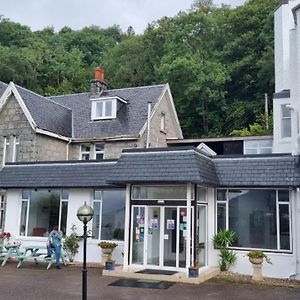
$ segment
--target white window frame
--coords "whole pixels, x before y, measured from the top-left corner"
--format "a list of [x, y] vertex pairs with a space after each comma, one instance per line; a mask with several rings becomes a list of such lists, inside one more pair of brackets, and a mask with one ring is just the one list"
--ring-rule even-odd
[[[117, 100], [115, 99], [95, 100], [97, 99], [93, 100], [92, 99], [91, 119], [94, 120], [114, 119], [116, 118], [117, 104]], [[100, 116], [97, 115], [97, 104], [101, 102], [102, 103], [103, 103], [102, 115]], [[106, 106], [108, 102], [111, 103], [112, 108], [111, 110], [111, 114], [106, 114]]]
[[[40, 237], [32, 236], [28, 236], [28, 230], [29, 216], [30, 210], [31, 194], [31, 190], [26, 190], [29, 194], [28, 198], [23, 198], [23, 189], [21, 192], [21, 207], [19, 217], [19, 225], [18, 234], [20, 237], [20, 229], [22, 213], [22, 206], [23, 202], [26, 202], [27, 204], [26, 223], [25, 226], [26, 226], [25, 231], [25, 237], [37, 238], [41, 238]], [[58, 227], [60, 231], [61, 229], [61, 222], [62, 206], [62, 202], [67, 202], [68, 204], [68, 209], [69, 207], [69, 197], [68, 195], [68, 199], [63, 198], [63, 190], [56, 190], [60, 192], [60, 199], [59, 212]], [[67, 228], [64, 229], [67, 231]]]
[[96, 150], [96, 146], [97, 144], [101, 144], [102, 143], [95, 143], [93, 146], [94, 151], [92, 152], [94, 152], [94, 156], [93, 159], [97, 159], [97, 154], [102, 154], [103, 156], [103, 160], [104, 158], [104, 148], [103, 146], [103, 150], [98, 151]]
[[[292, 224], [291, 207], [290, 203], [291, 199], [290, 191], [289, 194], [289, 201], [279, 201], [279, 191], [282, 190], [287, 191], [287, 189], [254, 189], [244, 188], [245, 190], [271, 190], [276, 192], [276, 223], [277, 229], [276, 227], [277, 243], [277, 249], [267, 249], [259, 248], [259, 250], [264, 251], [280, 253], [292, 253], [293, 251], [292, 236], [293, 236], [292, 229]], [[280, 228], [279, 207], [281, 205], [288, 205], [289, 209], [289, 230], [290, 246], [290, 250], [280, 249]], [[239, 190], [243, 189], [243, 188], [239, 189], [229, 188], [231, 189], [219, 189], [221, 190], [225, 190], [226, 192], [226, 200], [224, 201], [225, 200], [218, 201], [217, 198], [217, 192], [216, 194], [216, 198], [215, 225], [215, 232], [217, 229], [217, 204], [220, 203], [225, 203], [226, 207], [226, 228], [224, 229], [230, 229], [229, 226], [229, 197], [228, 199], [229, 190]], [[228, 248], [239, 250], [244, 250], [255, 249], [257, 248], [241, 247], [230, 247]], [[218, 188], [217, 191], [219, 190]]]
[[163, 112], [161, 112], [160, 127], [160, 131], [165, 133], [166, 131], [166, 114]]
[[[272, 153], [272, 151], [273, 145], [272, 140], [268, 140], [269, 141], [271, 141], [271, 146], [269, 147], [265, 146], [261, 146], [261, 142], [263, 142], [267, 141], [267, 140], [251, 140], [247, 141], [244, 141], [243, 146], [244, 144], [244, 154], [263, 154], [260, 152], [264, 149], [268, 149], [269, 151], [268, 153]], [[247, 142], [256, 142], [256, 146], [255, 147], [251, 147], [247, 146]], [[248, 150], [254, 150], [257, 152], [255, 153], [247, 153]], [[265, 154], [267, 154], [266, 153], [262, 153]]]
[[5, 210], [5, 195], [1, 194], [3, 195], [0, 195], [0, 230], [4, 231], [4, 226]]
[[[93, 239], [101, 240], [101, 236], [102, 220], [102, 212], [103, 196], [103, 191], [101, 190], [94, 190], [93, 193], [93, 203], [92, 207], [94, 208], [94, 204], [97, 203], [101, 204], [100, 205], [99, 220], [99, 232], [98, 237], [94, 236], [93, 235]], [[101, 195], [100, 199], [95, 199], [95, 192], [99, 192], [100, 196]]]
[[16, 156], [18, 155], [19, 157], [19, 154], [20, 148], [17, 152], [17, 146], [21, 147], [20, 146], [20, 138], [18, 136], [14, 136], [13, 139], [13, 149], [12, 162], [17, 162], [19, 159], [20, 158]]
[[[5, 166], [7, 158], [7, 155], [9, 155], [10, 142], [8, 137], [4, 137], [3, 148], [3, 157], [2, 166]], [[8, 152], [7, 149], [7, 145], [8, 147]]]
[[[89, 159], [88, 160], [92, 159], [91, 158], [91, 150], [92, 146], [91, 144], [83, 143], [84, 144], [80, 144], [80, 160], [84, 160], [83, 157], [83, 155], [87, 155], [87, 154], [89, 155]], [[89, 151], [82, 151], [82, 146], [86, 146], [84, 145], [89, 145], [90, 149]]]
[[[281, 136], [284, 140], [285, 139], [291, 138], [292, 134], [292, 128], [291, 111], [288, 106], [291, 104], [286, 103], [288, 104], [282, 104], [280, 108], [281, 110]], [[289, 120], [289, 124], [291, 132], [291, 134], [290, 135], [286, 135], [284, 134], [283, 125], [284, 121], [287, 121], [285, 120]], [[289, 116], [285, 117], [283, 115], [283, 107], [285, 107], [289, 112]]]

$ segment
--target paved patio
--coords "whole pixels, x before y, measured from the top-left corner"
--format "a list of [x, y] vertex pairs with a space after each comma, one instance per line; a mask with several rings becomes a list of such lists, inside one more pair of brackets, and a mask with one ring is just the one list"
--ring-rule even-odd
[[[259, 286], [251, 284], [239, 284], [225, 283], [212, 280], [203, 284], [197, 285], [177, 283], [168, 289], [164, 290], [107, 286], [117, 278], [105, 277], [101, 277], [101, 272], [99, 268], [88, 268], [88, 299], [91, 300], [95, 299], [99, 300], [103, 299], [107, 300], [116, 299], [141, 300], [166, 299], [220, 299], [224, 300], [229, 299], [262, 299], [267, 300], [284, 299], [300, 299], [300, 289], [283, 287], [279, 287]], [[7, 264], [7, 266], [0, 268], [0, 299], [11, 300], [27, 299], [46, 300], [54, 299], [59, 300], [81, 300], [81, 268], [74, 266], [62, 266], [61, 270], [52, 269], [47, 271], [42, 264], [36, 265], [27, 262], [21, 269], [17, 269], [15, 261]]]

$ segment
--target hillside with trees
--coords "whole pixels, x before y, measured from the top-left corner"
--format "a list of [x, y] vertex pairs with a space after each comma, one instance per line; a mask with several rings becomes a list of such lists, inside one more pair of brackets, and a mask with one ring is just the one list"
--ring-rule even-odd
[[233, 9], [228, 6], [215, 7], [210, 0], [199, 0], [194, 2], [190, 10], [186, 12], [181, 12], [173, 18], [166, 17], [151, 23], [142, 35], [136, 35], [132, 26], [125, 33], [116, 25], [107, 29], [91, 26], [78, 31], [65, 27], [56, 33], [52, 27], [33, 32], [30, 28], [4, 18], [0, 18], [0, 80], [6, 82], [13, 81], [20, 85], [44, 95], [53, 95], [88, 91], [94, 68], [98, 66], [104, 69], [110, 88], [127, 87], [169, 82], [185, 137], [218, 136], [228, 135], [235, 130], [247, 131], [256, 122], [260, 127], [259, 133], [265, 134], [263, 113], [264, 109], [264, 94], [268, 93], [270, 100], [274, 91], [274, 48], [273, 13], [280, 0], [249, 0], [243, 5]]

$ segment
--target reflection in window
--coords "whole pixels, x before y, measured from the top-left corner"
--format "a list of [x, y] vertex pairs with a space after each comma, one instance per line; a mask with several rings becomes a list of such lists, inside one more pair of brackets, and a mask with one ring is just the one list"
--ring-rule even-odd
[[[53, 226], [59, 226], [60, 230], [65, 234], [66, 233], [67, 219], [68, 207], [68, 203], [67, 198], [61, 201], [61, 197], [62, 193], [58, 190], [24, 190], [22, 193], [22, 201], [20, 223], [20, 235], [35, 236], [47, 236], [51, 230]], [[66, 196], [66, 192], [64, 195]]]
[[283, 105], [281, 105], [282, 127], [282, 138], [291, 137], [291, 111], [287, 104]]
[[[291, 250], [291, 242], [290, 215], [289, 190], [228, 190], [227, 196], [221, 189], [217, 197], [217, 230], [225, 228], [233, 230], [236, 234], [236, 240], [233, 246], [241, 248], [251, 248], [281, 250]], [[228, 218], [228, 224], [225, 222]]]

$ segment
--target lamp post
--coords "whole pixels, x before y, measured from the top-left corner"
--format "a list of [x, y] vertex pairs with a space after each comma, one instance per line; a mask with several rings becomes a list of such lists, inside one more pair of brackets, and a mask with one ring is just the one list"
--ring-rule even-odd
[[87, 235], [87, 223], [92, 219], [93, 215], [93, 209], [89, 206], [88, 206], [85, 201], [85, 204], [78, 209], [77, 214], [78, 219], [82, 222], [83, 222], [83, 239], [84, 243], [83, 252], [83, 260], [82, 281], [82, 300], [87, 300], [87, 279], [86, 258], [86, 251], [87, 243], [86, 245]]

